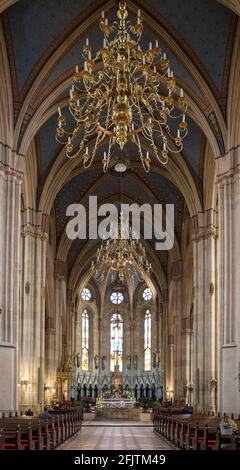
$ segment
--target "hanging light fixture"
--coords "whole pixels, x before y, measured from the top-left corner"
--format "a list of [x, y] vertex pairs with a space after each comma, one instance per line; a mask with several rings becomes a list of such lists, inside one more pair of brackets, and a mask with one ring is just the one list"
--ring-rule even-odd
[[114, 274], [113, 279], [123, 282], [125, 276], [129, 277], [133, 280], [135, 279], [139, 281], [143, 279], [142, 273], [151, 274], [152, 267], [146, 256], [146, 252], [145, 248], [139, 240], [135, 238], [124, 222], [122, 214], [117, 229], [112, 231], [112, 237], [107, 240], [103, 240], [101, 245], [97, 251], [96, 262], [92, 261], [91, 271], [95, 273], [96, 279], [105, 279], [108, 273]]
[[[116, 145], [122, 149], [130, 141], [137, 145], [139, 157], [146, 172], [150, 171], [150, 154], [154, 155], [161, 164], [168, 164], [168, 152], [177, 153], [181, 152], [183, 148], [183, 139], [187, 136], [188, 128], [185, 115], [187, 108], [187, 103], [182, 89], [177, 93], [176, 82], [166, 54], [162, 52], [157, 40], [154, 46], [150, 41], [148, 51], [141, 50], [140, 41], [143, 31], [143, 23], [140, 9], [138, 12], [136, 24], [132, 24], [128, 19], [128, 12], [126, 6], [126, 1], [120, 1], [117, 15], [118, 19], [110, 25], [103, 11], [100, 21], [100, 27], [104, 36], [102, 48], [92, 58], [92, 49], [87, 38], [83, 51], [84, 65], [80, 68], [77, 64], [70, 93], [69, 109], [74, 121], [74, 126], [68, 130], [66, 117], [58, 107], [58, 126], [56, 132], [56, 138], [58, 142], [66, 146], [66, 156], [71, 159], [83, 155], [83, 166], [88, 169], [93, 161], [100, 146], [107, 145], [102, 157], [103, 171], [107, 171], [111, 158], [112, 147]], [[144, 155], [142, 147], [143, 141], [149, 150]], [[179, 122], [171, 128], [170, 123]]]

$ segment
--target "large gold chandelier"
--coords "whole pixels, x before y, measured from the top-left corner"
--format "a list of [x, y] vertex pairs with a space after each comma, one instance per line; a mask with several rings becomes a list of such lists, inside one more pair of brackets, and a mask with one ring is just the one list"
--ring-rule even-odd
[[[103, 46], [93, 58], [92, 51], [88, 38], [83, 49], [84, 64], [81, 68], [77, 65], [70, 91], [69, 110], [74, 120], [74, 126], [67, 130], [67, 119], [58, 107], [58, 126], [56, 132], [56, 138], [58, 142], [66, 146], [66, 156], [71, 159], [83, 155], [83, 166], [88, 169], [93, 161], [100, 146], [107, 146], [102, 156], [103, 171], [106, 172], [110, 163], [113, 146], [118, 145], [122, 150], [128, 141], [136, 144], [142, 164], [146, 172], [150, 171], [150, 154], [154, 155], [161, 164], [167, 164], [169, 151], [173, 153], [179, 153], [183, 148], [182, 140], [186, 137], [188, 130], [185, 114], [187, 109], [186, 99], [182, 89], [177, 93], [176, 82], [168, 58], [162, 51], [157, 40], [154, 47], [151, 42], [147, 51], [141, 50], [140, 41], [143, 30], [143, 24], [140, 9], [138, 12], [136, 25], [128, 21], [128, 12], [126, 6], [126, 1], [119, 1], [118, 18], [111, 26], [103, 11], [100, 21], [100, 27], [104, 35]], [[144, 154], [142, 149], [143, 143], [148, 150]], [[169, 127], [172, 118], [173, 130]]]
[[142, 279], [142, 273], [151, 274], [152, 267], [146, 256], [146, 252], [145, 248], [139, 240], [133, 237], [131, 228], [128, 232], [121, 215], [121, 220], [116, 230], [109, 239], [103, 240], [101, 245], [97, 252], [96, 260], [92, 262], [91, 271], [95, 273], [96, 278], [105, 277], [107, 272], [116, 273], [119, 279], [123, 279], [124, 275], [134, 278]]

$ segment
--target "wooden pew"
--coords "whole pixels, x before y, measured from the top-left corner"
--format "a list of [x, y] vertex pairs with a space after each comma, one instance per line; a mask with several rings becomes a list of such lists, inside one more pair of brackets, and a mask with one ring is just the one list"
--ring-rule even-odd
[[21, 448], [20, 444], [21, 436], [21, 432], [20, 427], [19, 425], [16, 429], [15, 425], [14, 427], [5, 428], [5, 429], [1, 428], [0, 431], [0, 450], [20, 450]]
[[58, 410], [51, 412], [51, 416], [47, 419], [35, 417], [22, 416], [18, 416], [7, 418], [4, 417], [0, 418], [0, 450], [24, 450], [45, 449], [47, 450], [54, 449], [68, 438], [81, 429], [83, 414], [81, 409], [65, 409], [60, 411]]
[[[15, 434], [18, 428], [18, 436], [20, 435], [18, 442], [18, 448], [25, 448], [29, 450], [39, 449], [40, 451], [43, 447], [43, 442], [41, 432], [41, 428], [40, 423], [38, 418], [16, 418], [8, 418], [0, 419], [0, 427], [3, 431], [3, 435], [7, 444], [8, 439], [8, 435]], [[1, 447], [6, 447], [2, 441]]]
[[158, 409], [154, 411], [153, 423], [155, 432], [162, 435], [181, 449], [192, 450], [219, 450], [224, 447], [222, 446], [227, 444], [226, 448], [233, 449], [240, 449], [240, 420], [234, 420], [238, 425], [239, 430], [234, 437], [222, 437], [219, 426], [222, 419], [220, 416], [200, 415], [186, 415], [178, 413], [172, 415], [164, 409]]

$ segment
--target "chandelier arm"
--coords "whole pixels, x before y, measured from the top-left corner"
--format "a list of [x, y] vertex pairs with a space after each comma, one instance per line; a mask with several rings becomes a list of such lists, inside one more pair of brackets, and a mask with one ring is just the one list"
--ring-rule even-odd
[[82, 149], [80, 147], [75, 154], [69, 155], [71, 154], [67, 152], [69, 151], [66, 151], [66, 155], [69, 160], [70, 158], [70, 160], [75, 158], [80, 154]]
[[157, 148], [155, 144], [153, 144], [153, 150], [156, 157], [159, 162], [163, 165], [167, 164], [168, 162], [168, 156], [165, 152], [163, 156], [163, 151], [161, 151], [161, 156], [160, 156]]
[[140, 158], [142, 163], [142, 165], [146, 173], [148, 173], [150, 170], [150, 165], [146, 163], [146, 158], [145, 160], [142, 152], [141, 143], [140, 141], [139, 136], [137, 133], [136, 137], [139, 153]]

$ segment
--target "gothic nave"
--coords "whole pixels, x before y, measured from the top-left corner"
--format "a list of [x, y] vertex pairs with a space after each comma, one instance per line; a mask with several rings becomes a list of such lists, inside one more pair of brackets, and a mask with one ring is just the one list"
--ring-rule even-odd
[[[174, 409], [178, 414], [187, 404], [193, 421], [195, 416], [211, 427], [216, 425], [215, 441], [221, 419], [227, 416], [237, 423], [231, 448], [240, 449], [240, 246], [238, 236], [240, 232], [240, 0], [130, 0], [126, 2], [111, 0], [0, 0], [0, 369], [0, 450], [18, 446], [7, 430], [9, 421], [15, 417], [15, 426], [28, 409], [33, 413], [33, 426], [40, 413], [79, 407], [85, 413], [72, 417], [76, 434], [73, 449], [82, 448], [92, 431], [93, 449], [114, 445], [112, 432], [106, 430], [106, 440], [91, 420], [99, 415], [103, 422], [124, 418], [126, 432], [120, 430], [117, 448], [139, 448], [142, 421], [147, 420], [146, 441], [151, 449], [185, 448], [208, 449], [208, 436], [204, 446], [180, 442], [160, 424], [164, 411]], [[103, 224], [110, 206], [116, 208], [120, 222], [123, 206], [140, 207], [140, 241], [135, 241], [132, 227], [129, 240], [113, 243], [92, 235], [95, 224]], [[165, 241], [171, 238], [170, 249], [156, 249], [159, 236], [155, 229], [152, 237], [146, 237], [143, 205], [152, 209], [162, 204]], [[75, 218], [82, 235], [86, 229], [86, 237], [69, 237], [69, 219], [76, 216], [73, 204], [86, 208], [86, 214]], [[120, 32], [116, 44], [109, 41], [118, 17]], [[176, 121], [171, 118], [171, 106], [182, 113], [178, 131]], [[111, 400], [120, 401], [121, 413], [111, 411]], [[71, 448], [71, 441], [64, 443], [63, 436], [53, 447]], [[174, 223], [167, 216], [167, 205], [174, 205]], [[92, 426], [79, 432], [81, 419]], [[140, 35], [141, 50], [130, 37]], [[63, 147], [60, 142], [66, 128], [70, 129]], [[121, 249], [125, 254], [124, 264], [120, 267]], [[108, 408], [101, 407], [103, 400], [110, 400]], [[131, 427], [133, 420], [139, 421], [139, 428]], [[125, 31], [129, 20], [136, 24]], [[167, 88], [157, 95], [157, 86]], [[82, 79], [85, 89], [76, 88]], [[93, 127], [98, 136], [94, 145]], [[165, 127], [166, 119], [174, 135]], [[70, 156], [79, 147], [76, 158]], [[160, 62], [153, 61], [159, 52]], [[96, 71], [95, 82], [92, 73], [95, 66]]]

